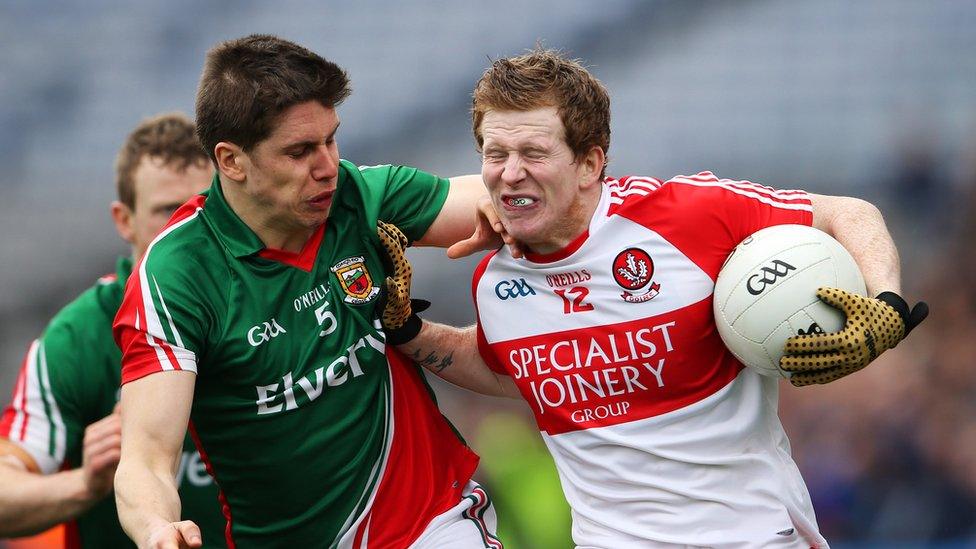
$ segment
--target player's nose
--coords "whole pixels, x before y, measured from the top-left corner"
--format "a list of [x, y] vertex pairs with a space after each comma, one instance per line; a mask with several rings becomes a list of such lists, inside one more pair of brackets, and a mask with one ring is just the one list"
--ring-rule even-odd
[[316, 148], [311, 166], [311, 176], [318, 181], [323, 181], [335, 178], [338, 174], [338, 158], [333, 155], [329, 147], [323, 145]]

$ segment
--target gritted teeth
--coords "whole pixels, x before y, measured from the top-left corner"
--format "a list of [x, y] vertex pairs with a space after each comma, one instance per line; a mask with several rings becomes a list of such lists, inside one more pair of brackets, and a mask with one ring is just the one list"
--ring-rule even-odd
[[536, 202], [536, 200], [532, 198], [526, 197], [513, 197], [508, 200], [508, 205], [515, 207], [524, 207], [532, 204]]

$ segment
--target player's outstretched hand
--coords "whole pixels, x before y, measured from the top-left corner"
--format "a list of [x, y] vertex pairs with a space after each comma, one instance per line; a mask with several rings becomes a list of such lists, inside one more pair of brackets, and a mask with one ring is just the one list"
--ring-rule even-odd
[[894, 347], [928, 316], [928, 305], [922, 301], [910, 308], [903, 298], [892, 292], [883, 292], [875, 298], [863, 297], [837, 288], [819, 288], [816, 296], [822, 301], [842, 311], [846, 316], [846, 323], [842, 330], [832, 333], [794, 336], [787, 339], [784, 356], [780, 359], [780, 366], [784, 371], [792, 372], [791, 383], [796, 386], [828, 383], [862, 369], [885, 351]]
[[399, 228], [392, 224], [378, 221], [377, 232], [381, 243], [385, 249], [388, 262], [387, 268], [391, 275], [387, 276], [381, 294], [381, 305], [382, 309], [381, 320], [388, 344], [398, 345], [411, 341], [420, 331], [423, 321], [415, 314], [429, 308], [430, 302], [410, 299], [412, 268], [404, 253], [409, 244], [408, 239]]
[[114, 478], [121, 454], [121, 422], [118, 405], [111, 414], [87, 427], [83, 436], [82, 468], [88, 495], [92, 500], [99, 500], [109, 494], [113, 488]]
[[506, 231], [489, 197], [485, 195], [478, 200], [477, 207], [478, 224], [470, 237], [456, 243], [447, 249], [448, 258], [456, 259], [468, 256], [482, 250], [495, 249], [502, 245], [507, 245], [515, 258], [523, 258], [523, 250], [516, 240]]
[[140, 549], [185, 549], [198, 548], [202, 546], [202, 538], [200, 528], [193, 521], [181, 521], [161, 524], [152, 530], [145, 544], [140, 545]]

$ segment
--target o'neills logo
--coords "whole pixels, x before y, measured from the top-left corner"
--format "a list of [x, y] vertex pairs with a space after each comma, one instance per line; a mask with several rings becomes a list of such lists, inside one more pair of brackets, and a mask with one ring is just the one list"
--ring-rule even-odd
[[592, 277], [589, 271], [585, 269], [563, 273], [558, 273], [546, 275], [545, 280], [550, 287], [556, 288], [579, 284], [590, 280]]
[[346, 294], [344, 301], [349, 303], [362, 304], [371, 300], [379, 293], [380, 288], [374, 285], [371, 277], [365, 265], [364, 257], [358, 256], [344, 259], [330, 269], [338, 278], [342, 288]]
[[612, 265], [612, 272], [614, 279], [625, 291], [620, 297], [629, 303], [642, 303], [654, 298], [660, 292], [660, 284], [652, 283], [652, 279], [654, 268], [652, 259], [646, 252], [638, 248], [629, 248], [617, 254]]

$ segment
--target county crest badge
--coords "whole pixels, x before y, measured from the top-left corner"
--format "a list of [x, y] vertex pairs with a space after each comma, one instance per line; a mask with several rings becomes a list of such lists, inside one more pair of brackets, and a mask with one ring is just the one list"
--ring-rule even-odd
[[380, 290], [379, 286], [374, 286], [372, 278], [365, 264], [364, 258], [360, 256], [345, 258], [330, 268], [335, 273], [345, 294], [344, 301], [349, 303], [358, 304], [366, 303], [376, 297]]
[[620, 297], [630, 303], [640, 303], [648, 301], [657, 296], [660, 291], [660, 284], [653, 282], [654, 266], [653, 261], [647, 252], [639, 248], [634, 247], [623, 250], [615, 258], [612, 265], [612, 272], [614, 279], [624, 290]]

